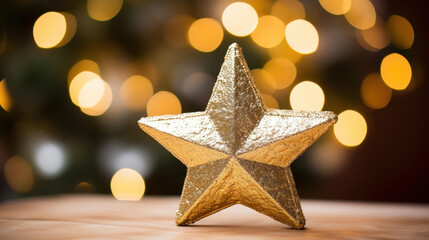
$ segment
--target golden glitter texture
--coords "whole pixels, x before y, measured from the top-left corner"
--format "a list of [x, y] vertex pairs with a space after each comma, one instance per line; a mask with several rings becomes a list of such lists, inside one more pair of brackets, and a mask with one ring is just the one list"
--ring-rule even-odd
[[337, 116], [331, 112], [317, 112], [268, 109], [263, 102], [260, 93], [256, 88], [240, 47], [235, 42], [229, 48], [207, 107], [204, 112], [200, 112], [142, 118], [139, 122], [140, 127], [161, 144], [188, 167], [187, 174], [176, 218], [176, 225], [188, 225], [214, 213], [235, 204], [242, 204], [296, 229], [302, 229], [305, 223], [294, 181], [289, 165], [337, 121]]

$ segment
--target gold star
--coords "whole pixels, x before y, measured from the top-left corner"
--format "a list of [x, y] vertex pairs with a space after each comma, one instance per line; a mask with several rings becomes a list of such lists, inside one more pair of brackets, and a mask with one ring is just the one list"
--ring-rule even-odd
[[229, 48], [207, 107], [204, 112], [198, 112], [142, 118], [139, 122], [140, 127], [161, 144], [184, 164], [188, 169], [176, 218], [176, 225], [188, 225], [214, 213], [235, 204], [242, 204], [296, 229], [304, 228], [305, 222], [290, 167], [290, 164], [336, 122], [337, 116], [331, 112], [316, 112], [268, 109], [255, 86], [246, 62], [238, 45], [234, 43]]

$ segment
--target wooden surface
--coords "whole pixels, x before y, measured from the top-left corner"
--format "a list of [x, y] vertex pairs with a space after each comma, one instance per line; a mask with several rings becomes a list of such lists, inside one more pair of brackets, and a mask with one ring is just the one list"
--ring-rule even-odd
[[121, 202], [108, 195], [68, 195], [62, 196], [17, 200], [0, 204], [0, 239], [134, 239], [295, 239], [429, 239], [429, 205], [382, 204], [345, 202], [319, 201], [302, 201], [303, 210], [307, 220], [306, 230], [294, 230], [252, 210], [240, 205], [233, 206], [187, 227], [177, 227], [174, 223], [174, 217], [179, 199], [175, 197], [165, 197], [161, 198], [147, 197], [138, 202]]

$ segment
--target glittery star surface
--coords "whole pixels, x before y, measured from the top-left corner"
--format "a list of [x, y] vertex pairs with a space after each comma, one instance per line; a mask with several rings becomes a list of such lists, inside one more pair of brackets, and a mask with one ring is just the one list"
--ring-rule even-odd
[[268, 109], [263, 102], [259, 92], [256, 88], [240, 47], [234, 43], [229, 47], [205, 112], [199, 112], [141, 118], [139, 122], [140, 127], [161, 144], [184, 164], [188, 169], [176, 218], [176, 225], [188, 225], [214, 213], [235, 204], [242, 204], [294, 228], [299, 229], [304, 228], [305, 222], [291, 170], [289, 165], [337, 121], [337, 116], [331, 112], [296, 111]]

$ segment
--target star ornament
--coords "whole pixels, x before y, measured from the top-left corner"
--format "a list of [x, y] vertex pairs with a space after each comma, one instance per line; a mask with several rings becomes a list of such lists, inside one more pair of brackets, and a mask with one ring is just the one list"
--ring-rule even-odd
[[289, 165], [337, 121], [337, 116], [331, 112], [300, 111], [267, 109], [254, 83], [240, 47], [235, 43], [229, 47], [208, 104], [205, 111], [172, 115], [146, 117], [139, 120], [139, 126], [187, 166], [187, 173], [176, 218], [176, 225], [187, 225], [235, 204], [242, 204], [296, 229], [303, 229], [305, 222], [291, 170]]

